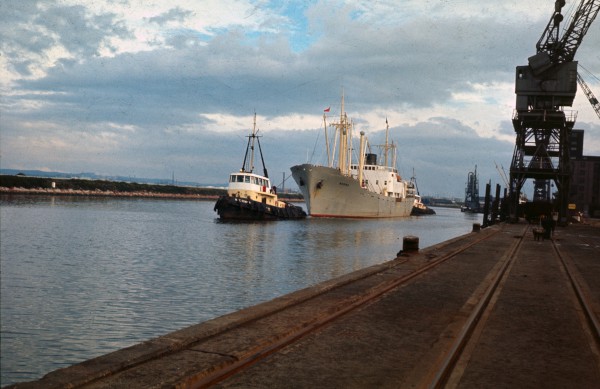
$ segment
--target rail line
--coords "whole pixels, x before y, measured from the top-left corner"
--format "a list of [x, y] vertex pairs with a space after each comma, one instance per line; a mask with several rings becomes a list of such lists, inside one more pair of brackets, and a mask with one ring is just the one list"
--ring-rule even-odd
[[[329, 323], [376, 300], [386, 293], [432, 269], [455, 257], [469, 248], [491, 237], [500, 231], [497, 230], [470, 241], [438, 257], [432, 257], [430, 262], [405, 275], [380, 284], [375, 288], [338, 311], [328, 314], [281, 339], [277, 339], [253, 354], [247, 358], [241, 359], [222, 369], [214, 371], [198, 380], [188, 380], [183, 386], [193, 388], [206, 388], [237, 374], [257, 363], [268, 356], [310, 334], [315, 332]], [[409, 258], [405, 258], [397, 264], [406, 262]]]
[[[528, 226], [520, 237], [512, 245], [504, 257], [500, 260], [495, 272], [489, 281], [487, 289], [462, 327], [459, 334], [444, 357], [439, 366], [433, 368], [425, 387], [432, 388], [440, 388], [445, 387], [450, 382], [458, 382], [462, 373], [462, 369], [455, 369], [459, 362], [460, 358], [472, 352], [472, 347], [468, 347], [470, 341], [474, 338], [473, 334], [478, 333], [482, 330], [488, 317], [501, 290], [504, 282], [509, 274], [515, 258], [529, 229]], [[460, 365], [464, 366], [464, 362]]]
[[[594, 308], [596, 303], [594, 301], [589, 287], [579, 271], [577, 269], [572, 258], [568, 253], [561, 250], [554, 240], [553, 247], [557, 255], [570, 282], [571, 287], [581, 308], [582, 318], [584, 325], [588, 327], [588, 333], [593, 338], [591, 344], [595, 345], [596, 354], [600, 354], [600, 321], [594, 312], [600, 312], [599, 307]], [[587, 240], [577, 237], [576, 239], [585, 244], [589, 244]]]
[[[510, 273], [511, 268], [515, 261], [525, 237], [530, 228], [527, 228], [524, 234], [511, 248], [496, 273], [485, 294], [464, 324], [460, 333], [456, 338], [444, 358], [441, 364], [434, 369], [422, 387], [433, 388], [452, 388], [457, 387], [470, 357], [486, 324], [486, 321], [494, 307], [495, 302], [502, 291], [503, 285]], [[556, 260], [559, 261], [566, 277], [565, 281], [575, 296], [575, 304], [579, 304], [576, 310], [580, 313], [580, 319], [590, 339], [590, 344], [596, 355], [600, 355], [600, 323], [594, 312], [595, 304], [588, 286], [574, 264], [572, 258], [557, 245], [556, 241], [552, 240], [552, 245]], [[600, 312], [597, 307], [595, 311]]]

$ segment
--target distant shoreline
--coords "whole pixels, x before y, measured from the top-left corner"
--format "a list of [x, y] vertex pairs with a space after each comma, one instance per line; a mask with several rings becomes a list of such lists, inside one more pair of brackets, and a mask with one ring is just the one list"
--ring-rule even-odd
[[[185, 187], [172, 185], [142, 184], [129, 182], [99, 180], [73, 179], [4, 175], [0, 175], [0, 195], [47, 195], [70, 196], [101, 197], [138, 198], [181, 199], [207, 201], [214, 201], [227, 193], [227, 189], [221, 188]], [[279, 194], [280, 201], [303, 202], [303, 197], [299, 194], [284, 195]]]
[[35, 188], [23, 188], [17, 187], [10, 188], [4, 187], [0, 187], [0, 195], [48, 195], [71, 196], [100, 197], [114, 197], [137, 198], [151, 198], [174, 199], [179, 199], [202, 200], [208, 201], [218, 199], [219, 195], [185, 194], [146, 192], [130, 192], [112, 191], [90, 190], [57, 189]]

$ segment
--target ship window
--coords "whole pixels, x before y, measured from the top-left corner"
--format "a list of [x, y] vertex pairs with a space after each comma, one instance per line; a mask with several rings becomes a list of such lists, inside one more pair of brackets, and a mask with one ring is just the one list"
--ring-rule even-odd
[[243, 182], [244, 176], [240, 175], [238, 175], [237, 178], [237, 182]]
[[384, 181], [384, 185], [387, 185], [387, 181]]
[[245, 183], [250, 183], [250, 176], [245, 176]]
[[376, 181], [376, 185], [379, 185], [379, 181], [377, 179]]
[[234, 175], [230, 175], [230, 180], [228, 181], [232, 182], [235, 182], [236, 176]]

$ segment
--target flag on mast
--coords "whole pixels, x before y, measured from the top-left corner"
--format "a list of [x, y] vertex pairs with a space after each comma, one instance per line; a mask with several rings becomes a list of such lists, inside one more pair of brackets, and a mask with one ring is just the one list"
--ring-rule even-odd
[[330, 107], [329, 107], [325, 109], [324, 108], [324, 112], [330, 112]]

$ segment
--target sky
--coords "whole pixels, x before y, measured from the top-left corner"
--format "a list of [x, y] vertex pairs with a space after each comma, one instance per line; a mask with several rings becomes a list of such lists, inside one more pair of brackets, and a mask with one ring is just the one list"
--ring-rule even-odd
[[[214, 185], [226, 183], [228, 175], [241, 167], [255, 112], [264, 156], [273, 183], [280, 186], [290, 167], [304, 162], [324, 163], [323, 110], [330, 107], [328, 122], [339, 116], [342, 92], [347, 114], [354, 122], [356, 132], [364, 130], [372, 145], [383, 143], [387, 118], [391, 138], [398, 146], [397, 168], [406, 179], [415, 174], [421, 195], [463, 197], [468, 174], [476, 165], [482, 189], [487, 181], [505, 186], [498, 169], [508, 172], [516, 138], [511, 119], [515, 105], [514, 84], [516, 66], [525, 65], [554, 10], [554, 0], [506, 1], [388, 0], [379, 1], [319, 0], [309, 1], [227, 0], [42, 0], [1, 0], [0, 9], [0, 168], [24, 169], [170, 179]], [[576, 55], [582, 75], [595, 95], [600, 97], [600, 20], [594, 21]], [[580, 90], [571, 109], [579, 111], [575, 128], [585, 130], [584, 155], [600, 155], [600, 120]], [[563, 12], [566, 16], [579, 1], [568, 0]], [[285, 187], [296, 186], [290, 178]]]

